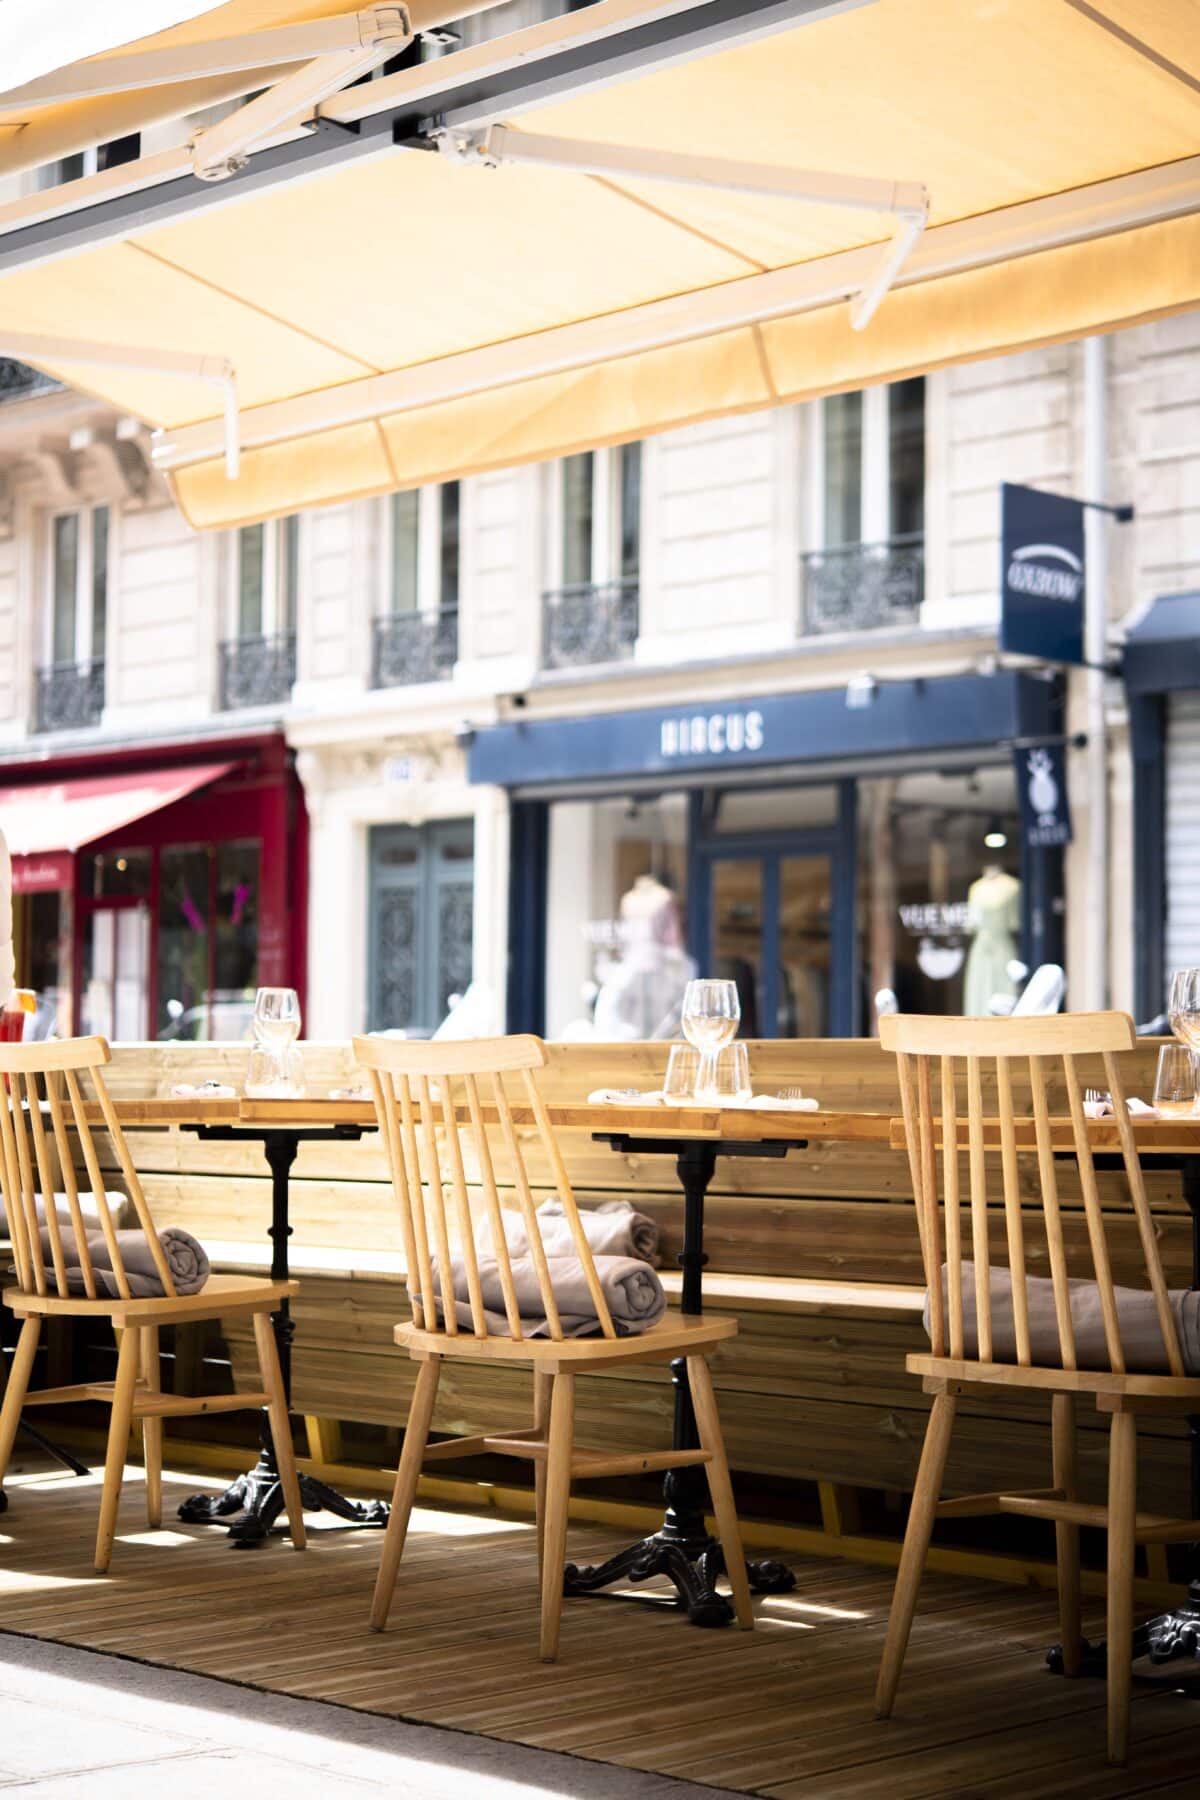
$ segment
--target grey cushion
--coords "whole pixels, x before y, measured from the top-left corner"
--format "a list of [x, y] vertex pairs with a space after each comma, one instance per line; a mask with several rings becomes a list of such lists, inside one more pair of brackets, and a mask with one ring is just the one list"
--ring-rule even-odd
[[[1117, 1287], [1115, 1293], [1121, 1339], [1128, 1373], [1169, 1373], [1169, 1365], [1151, 1291]], [[1068, 1285], [1079, 1369], [1106, 1370], [1110, 1368], [1097, 1283], [1073, 1278]], [[1062, 1367], [1052, 1281], [1047, 1277], [1029, 1277], [1027, 1283], [1032, 1358], [1035, 1365], [1052, 1368]], [[1017, 1362], [1011, 1272], [1005, 1267], [990, 1267], [989, 1280], [994, 1362]], [[1170, 1293], [1186, 1373], [1200, 1376], [1200, 1290], [1175, 1290]], [[963, 1263], [964, 1355], [971, 1360], [978, 1357], [974, 1264]], [[949, 1311], [947, 1271], [943, 1264], [943, 1286], [948, 1331]], [[931, 1324], [928, 1294], [924, 1314], [926, 1332]]]

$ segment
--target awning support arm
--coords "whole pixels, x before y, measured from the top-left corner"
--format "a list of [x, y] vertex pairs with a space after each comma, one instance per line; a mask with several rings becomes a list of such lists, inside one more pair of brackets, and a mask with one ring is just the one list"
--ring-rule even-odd
[[233, 364], [223, 357], [199, 356], [162, 349], [151, 349], [0, 329], [0, 351], [37, 366], [71, 363], [101, 367], [119, 367], [154, 374], [192, 378], [218, 387], [222, 393], [226, 475], [231, 481], [238, 477], [240, 462], [240, 435], [236, 372]]
[[431, 136], [441, 152], [459, 163], [488, 167], [510, 164], [547, 167], [620, 179], [646, 180], [751, 193], [772, 198], [891, 214], [895, 220], [894, 234], [874, 275], [855, 295], [850, 322], [859, 331], [866, 326], [925, 229], [929, 216], [929, 196], [924, 184], [800, 169], [714, 157], [599, 143], [521, 132], [501, 123], [480, 132], [435, 131]]
[[316, 56], [214, 125], [198, 131], [188, 145], [194, 174], [204, 181], [221, 181], [245, 168], [250, 152], [276, 131], [317, 108], [320, 103], [413, 42], [414, 32], [407, 6], [388, 3], [353, 16], [359, 41], [351, 47]]
[[404, 14], [404, 29], [412, 36], [404, 5], [380, 4], [358, 11], [224, 39], [87, 60], [53, 72], [17, 88], [0, 90], [0, 102], [5, 110], [71, 102], [117, 93], [308, 62], [314, 59], [351, 54], [386, 41], [389, 56], [404, 46], [396, 41], [397, 15]]

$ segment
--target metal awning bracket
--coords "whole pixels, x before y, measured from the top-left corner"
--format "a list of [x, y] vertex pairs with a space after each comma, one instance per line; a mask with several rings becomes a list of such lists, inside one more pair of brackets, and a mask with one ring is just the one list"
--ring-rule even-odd
[[858, 331], [867, 325], [929, 223], [929, 191], [920, 183], [783, 167], [726, 158], [583, 141], [521, 131], [503, 123], [478, 131], [460, 131], [434, 126], [427, 135], [443, 155], [461, 166], [495, 168], [508, 164], [546, 167], [619, 179], [647, 180], [757, 194], [765, 197], [889, 214], [896, 220], [893, 236], [874, 275], [854, 295], [849, 322]]

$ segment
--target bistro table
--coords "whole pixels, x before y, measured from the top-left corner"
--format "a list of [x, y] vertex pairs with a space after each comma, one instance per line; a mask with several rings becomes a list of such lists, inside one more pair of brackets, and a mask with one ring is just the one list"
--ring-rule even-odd
[[[1147, 1119], [1134, 1117], [1131, 1121], [1142, 1166], [1180, 1171], [1183, 1196], [1192, 1216], [1192, 1288], [1200, 1290], [1200, 1117]], [[1145, 1657], [1158, 1666], [1188, 1658], [1200, 1665], [1200, 1545], [1192, 1545], [1187, 1593], [1179, 1604], [1134, 1629], [1134, 1660]], [[1124, 1167], [1117, 1125], [1111, 1118], [1088, 1120], [1088, 1136], [1096, 1168], [1120, 1170]], [[1191, 1518], [1200, 1517], [1200, 1414], [1187, 1419], [1189, 1434]], [[1052, 1146], [1059, 1157], [1074, 1154], [1073, 1124], [1068, 1117], [1050, 1120]], [[1081, 1673], [1103, 1677], [1106, 1671], [1105, 1644], [1085, 1642]], [[1032, 1120], [1019, 1120], [1015, 1126], [1017, 1150], [1036, 1150], [1035, 1126]], [[908, 1144], [903, 1119], [894, 1119], [889, 1136], [893, 1148], [902, 1149]], [[1061, 1645], [1047, 1652], [1047, 1666], [1056, 1673], [1065, 1673]], [[999, 1123], [985, 1120], [985, 1145], [1000, 1148]]]
[[[682, 1311], [702, 1311], [703, 1203], [719, 1157], [779, 1158], [816, 1140], [888, 1144], [892, 1120], [885, 1114], [766, 1109], [546, 1102], [546, 1112], [555, 1131], [584, 1131], [621, 1153], [673, 1155], [683, 1192]], [[307, 1099], [200, 1098], [114, 1101], [123, 1126], [177, 1125], [211, 1141], [262, 1141], [272, 1176], [272, 1278], [288, 1278], [290, 1172], [300, 1141], [358, 1137], [377, 1126], [373, 1103], [362, 1099]], [[694, 1624], [719, 1627], [732, 1621], [732, 1608], [714, 1587], [721, 1570], [720, 1549], [705, 1527], [705, 1483], [702, 1468], [669, 1472], [664, 1483], [666, 1508], [662, 1529], [593, 1568], [566, 1567], [565, 1592], [590, 1593], [618, 1580], [668, 1576]], [[240, 1548], [264, 1542], [282, 1506], [268, 1421], [263, 1413], [261, 1454], [256, 1467], [218, 1496], [195, 1495], [179, 1508], [182, 1519], [218, 1521], [236, 1515], [229, 1534]], [[354, 1525], [382, 1525], [389, 1515], [386, 1502], [356, 1503], [309, 1477], [301, 1477], [306, 1506], [331, 1510]], [[695, 1449], [698, 1439], [684, 1361], [674, 1363], [673, 1449]], [[778, 1563], [752, 1563], [749, 1574], [758, 1591], [780, 1592], [795, 1584], [790, 1571]], [[293, 1327], [286, 1303], [272, 1318], [288, 1393]], [[535, 1124], [531, 1109], [513, 1103], [511, 1114], [516, 1127]], [[495, 1123], [494, 1109], [483, 1107], [484, 1122]], [[462, 1124], [470, 1123], [466, 1108], [457, 1109]]]

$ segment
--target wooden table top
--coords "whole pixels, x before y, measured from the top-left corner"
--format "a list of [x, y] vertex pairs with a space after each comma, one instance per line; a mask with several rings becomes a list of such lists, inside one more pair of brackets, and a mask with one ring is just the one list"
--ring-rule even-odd
[[[1200, 1120], [1199, 1116], [1178, 1118], [1131, 1119], [1136, 1146], [1142, 1154], [1175, 1155], [1200, 1155]], [[1120, 1153], [1121, 1147], [1118, 1127], [1113, 1117], [1087, 1120], [1089, 1144], [1094, 1153]], [[1075, 1147], [1073, 1127], [1069, 1117], [1061, 1116], [1050, 1119], [1051, 1142], [1055, 1149], [1073, 1151]], [[1014, 1132], [1017, 1148], [1023, 1151], [1036, 1151], [1036, 1129], [1033, 1119], [1015, 1120]], [[908, 1147], [904, 1119], [896, 1118], [891, 1121], [889, 1139], [892, 1149], [903, 1150]], [[1000, 1149], [1000, 1124], [997, 1118], [984, 1119], [985, 1146], [990, 1149]], [[966, 1121], [959, 1119], [959, 1130], [965, 1152]], [[943, 1147], [939, 1120], [935, 1135], [936, 1149]]]
[[[547, 1100], [546, 1111], [554, 1129], [695, 1140], [806, 1142], [816, 1140], [867, 1142], [887, 1146], [893, 1119], [884, 1113], [735, 1108], [677, 1108], [660, 1105], [622, 1105]], [[375, 1110], [371, 1101], [320, 1098], [260, 1099], [242, 1097], [113, 1099], [118, 1119], [126, 1128], [198, 1125], [262, 1128], [331, 1129], [338, 1125], [376, 1126]], [[521, 1127], [535, 1123], [530, 1107], [514, 1103], [511, 1109], [514, 1122]], [[485, 1122], [496, 1123], [495, 1108], [482, 1108]], [[456, 1116], [463, 1125], [470, 1123], [466, 1107], [459, 1107]], [[99, 1119], [98, 1109], [88, 1109]]]

